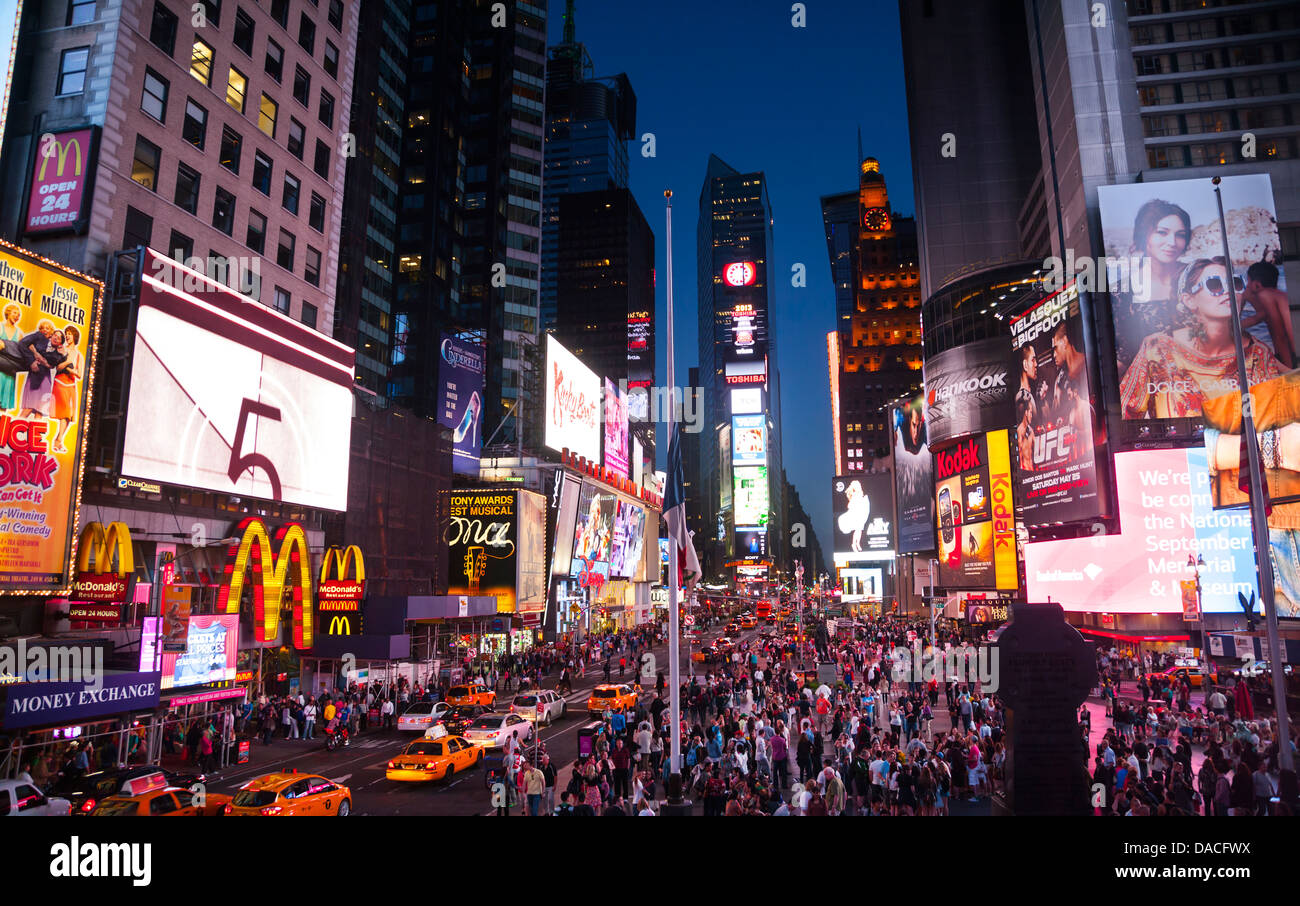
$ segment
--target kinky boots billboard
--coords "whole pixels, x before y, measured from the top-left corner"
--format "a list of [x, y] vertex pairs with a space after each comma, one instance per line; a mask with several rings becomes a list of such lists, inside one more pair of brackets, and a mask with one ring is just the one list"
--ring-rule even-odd
[[1015, 590], [1018, 586], [1015, 534], [1013, 485], [1011, 476], [1008, 431], [1000, 430], [974, 436], [934, 454], [935, 492], [938, 545], [939, 586], [949, 589], [988, 589]]

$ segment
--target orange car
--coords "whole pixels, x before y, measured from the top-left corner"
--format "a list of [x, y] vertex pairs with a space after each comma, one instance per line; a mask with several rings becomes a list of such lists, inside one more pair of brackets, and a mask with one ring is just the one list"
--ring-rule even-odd
[[[91, 816], [210, 816], [221, 815], [231, 800], [231, 796], [205, 793], [201, 799], [187, 788], [165, 787], [134, 796], [116, 795], [105, 798], [90, 812]], [[196, 800], [201, 801], [202, 805], [196, 804]]]
[[347, 816], [351, 810], [351, 790], [320, 775], [298, 773], [294, 771], [276, 772], [261, 776], [245, 784], [225, 807], [224, 814], [228, 816], [249, 816], [254, 815], [271, 816], [332, 815]]
[[400, 753], [387, 763], [386, 780], [422, 782], [437, 779], [448, 780], [453, 773], [474, 767], [483, 760], [483, 749], [466, 742], [462, 737], [441, 734], [411, 742]]
[[587, 702], [587, 709], [590, 715], [595, 718], [600, 718], [606, 710], [613, 711], [626, 711], [635, 709], [638, 699], [637, 693], [631, 686], [624, 684], [602, 684], [596, 686]]
[[747, 630], [756, 628], [758, 624], [757, 618], [753, 616], [747, 616], [742, 618], [740, 624], [741, 628]]
[[470, 684], [451, 687], [446, 698], [447, 703], [454, 706], [463, 706], [478, 705], [486, 707], [494, 707], [496, 696], [496, 692], [481, 684]]

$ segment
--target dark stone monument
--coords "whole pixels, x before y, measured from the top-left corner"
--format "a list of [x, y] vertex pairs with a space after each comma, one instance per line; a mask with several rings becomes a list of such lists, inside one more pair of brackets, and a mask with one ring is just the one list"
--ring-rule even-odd
[[1063, 609], [1058, 603], [1013, 605], [1012, 620], [1001, 632], [995, 644], [999, 687], [997, 693], [1007, 707], [1007, 729], [1006, 792], [995, 805], [995, 813], [1022, 815], [1086, 815], [1091, 813], [1091, 782], [1088, 772], [1088, 751], [1078, 726], [1078, 709], [1097, 682], [1095, 646], [1065, 621]]

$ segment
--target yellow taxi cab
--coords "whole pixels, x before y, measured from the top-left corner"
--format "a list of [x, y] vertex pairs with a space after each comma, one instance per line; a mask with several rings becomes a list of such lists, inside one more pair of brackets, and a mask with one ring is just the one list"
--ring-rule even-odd
[[450, 687], [446, 699], [447, 703], [454, 706], [465, 706], [478, 705], [488, 707], [494, 707], [496, 696], [496, 692], [481, 684], [469, 684]]
[[446, 780], [455, 772], [473, 767], [483, 760], [483, 749], [468, 742], [460, 737], [447, 734], [445, 727], [437, 726], [429, 730], [424, 738], [411, 742], [396, 756], [387, 763], [385, 779], [398, 781], [421, 782], [438, 779]]
[[757, 628], [758, 622], [756, 617], [752, 616], [746, 616], [741, 619], [740, 624], [741, 628], [747, 630]]
[[602, 684], [596, 686], [587, 702], [587, 709], [590, 715], [597, 718], [603, 715], [603, 711], [624, 711], [635, 709], [638, 700], [636, 692], [631, 685], [621, 684]]
[[131, 779], [125, 787], [125, 792], [105, 798], [90, 812], [90, 816], [212, 816], [222, 814], [231, 797], [226, 795], [201, 793], [185, 788], [170, 786], [162, 772]]
[[295, 770], [270, 773], [254, 779], [241, 787], [223, 810], [226, 816], [281, 816], [332, 815], [347, 816], [351, 810], [351, 792], [349, 788], [318, 775], [300, 773]]

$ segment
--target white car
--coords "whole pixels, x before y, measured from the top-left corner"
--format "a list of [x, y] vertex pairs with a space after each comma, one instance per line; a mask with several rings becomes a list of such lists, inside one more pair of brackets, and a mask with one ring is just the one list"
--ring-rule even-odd
[[65, 816], [71, 813], [71, 802], [67, 799], [47, 796], [34, 785], [23, 780], [0, 780], [0, 816]]
[[513, 699], [509, 713], [517, 714], [527, 720], [534, 721], [540, 720], [541, 725], [550, 726], [557, 718], [561, 718], [567, 713], [567, 701], [552, 690], [541, 690], [536, 692], [521, 693]]
[[512, 736], [520, 742], [529, 742], [535, 733], [533, 724], [516, 714], [506, 713], [504, 714], [485, 714], [475, 719], [463, 734], [463, 738], [471, 744], [484, 748], [502, 748]]
[[452, 706], [444, 702], [433, 703], [420, 701], [413, 703], [397, 718], [397, 727], [398, 731], [421, 732], [426, 731], [447, 713], [451, 710]]

